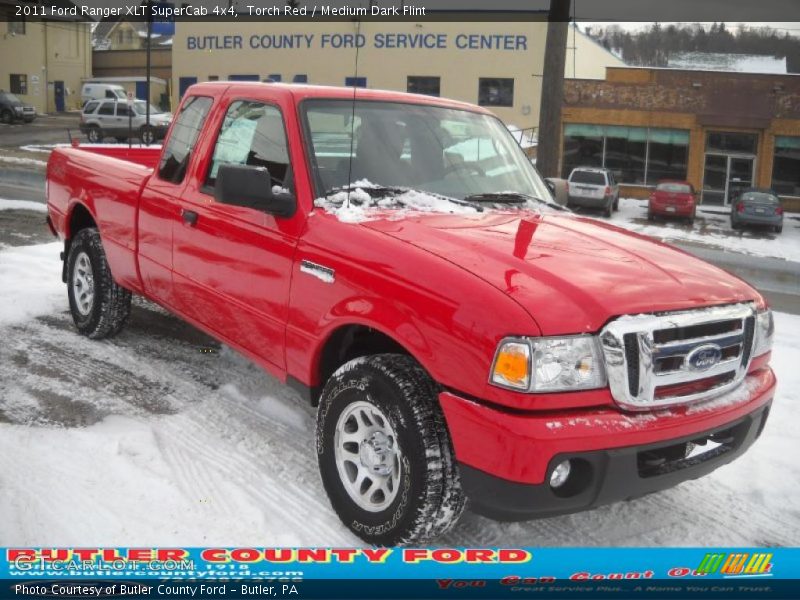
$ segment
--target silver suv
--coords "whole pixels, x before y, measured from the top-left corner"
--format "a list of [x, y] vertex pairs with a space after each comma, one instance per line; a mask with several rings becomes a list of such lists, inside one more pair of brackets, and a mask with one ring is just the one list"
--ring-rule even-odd
[[571, 173], [568, 179], [568, 198], [567, 205], [587, 208], [602, 209], [605, 216], [610, 218], [613, 210], [618, 210], [619, 200], [619, 187], [610, 169], [589, 167], [576, 167]]
[[125, 100], [110, 100], [96, 100], [87, 102], [83, 109], [81, 116], [80, 129], [92, 143], [101, 143], [105, 137], [110, 136], [121, 142], [125, 141], [132, 137], [138, 138], [143, 144], [150, 144], [164, 138], [173, 116], [151, 105], [149, 127], [146, 123], [146, 103], [141, 100], [136, 100], [130, 104]]

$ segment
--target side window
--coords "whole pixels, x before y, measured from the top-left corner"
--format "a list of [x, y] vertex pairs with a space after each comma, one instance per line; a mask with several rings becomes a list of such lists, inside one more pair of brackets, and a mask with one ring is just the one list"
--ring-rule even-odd
[[265, 167], [269, 172], [273, 185], [289, 189], [292, 187], [287, 140], [282, 115], [276, 107], [253, 101], [237, 101], [232, 103], [227, 112], [219, 133], [206, 181], [207, 186], [214, 187], [219, 167], [225, 164], [245, 165]]
[[113, 116], [115, 109], [115, 103], [111, 102], [104, 102], [100, 107], [98, 113], [100, 115]]
[[199, 96], [190, 97], [185, 103], [175, 123], [161, 159], [158, 171], [159, 177], [163, 180], [179, 184], [183, 179], [194, 146], [196, 142], [203, 124], [213, 103], [211, 98]]
[[135, 114], [127, 102], [118, 102], [117, 105], [117, 116], [122, 116], [126, 117], [131, 116], [135, 116]]
[[89, 113], [93, 113], [97, 107], [98, 106], [98, 102], [94, 101], [90, 101], [85, 105], [84, 110], [83, 112], [88, 114]]

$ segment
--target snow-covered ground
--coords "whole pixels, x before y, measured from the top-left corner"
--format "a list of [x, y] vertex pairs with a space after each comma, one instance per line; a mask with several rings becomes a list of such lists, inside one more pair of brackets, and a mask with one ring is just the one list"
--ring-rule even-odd
[[614, 213], [611, 220], [614, 224], [639, 233], [661, 239], [668, 242], [686, 242], [734, 252], [756, 256], [779, 258], [800, 263], [800, 222], [793, 215], [785, 216], [783, 233], [778, 234], [762, 229], [747, 229], [736, 231], [731, 228], [728, 214], [723, 207], [710, 208], [701, 206], [698, 210], [696, 221], [693, 226], [680, 219], [659, 219], [653, 222], [647, 221], [647, 200], [621, 198], [618, 212]]
[[[0, 250], [0, 470], [0, 545], [280, 545], [359, 545], [359, 541], [342, 527], [329, 505], [318, 478], [313, 445], [314, 411], [285, 387], [240, 356], [150, 304], [136, 301], [130, 325], [114, 340], [95, 342], [75, 334], [68, 312], [65, 289], [60, 280], [59, 245], [54, 243]], [[745, 456], [709, 476], [645, 498], [604, 507], [591, 512], [524, 523], [500, 524], [467, 512], [456, 529], [438, 542], [452, 546], [513, 545], [796, 545], [800, 535], [800, 464], [794, 460], [800, 441], [800, 317], [778, 313], [774, 365], [781, 383], [765, 434]]]

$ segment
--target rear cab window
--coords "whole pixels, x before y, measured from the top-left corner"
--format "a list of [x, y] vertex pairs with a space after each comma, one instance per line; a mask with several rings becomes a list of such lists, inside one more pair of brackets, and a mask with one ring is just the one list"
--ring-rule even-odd
[[177, 118], [163, 152], [158, 169], [158, 177], [165, 181], [173, 183], [182, 183], [192, 152], [203, 125], [213, 103], [212, 98], [204, 96], [193, 96], [185, 101]]
[[606, 178], [604, 173], [596, 171], [574, 171], [571, 175], [569, 181], [575, 183], [593, 185], [599, 185], [606, 186]]

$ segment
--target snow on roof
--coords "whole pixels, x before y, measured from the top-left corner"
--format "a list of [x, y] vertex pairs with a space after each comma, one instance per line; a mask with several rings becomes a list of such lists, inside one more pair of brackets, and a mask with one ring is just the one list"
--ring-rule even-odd
[[786, 58], [762, 55], [733, 54], [697, 52], [688, 52], [671, 55], [668, 61], [667, 68], [694, 70], [739, 72], [744, 73], [773, 74], [787, 74]]

